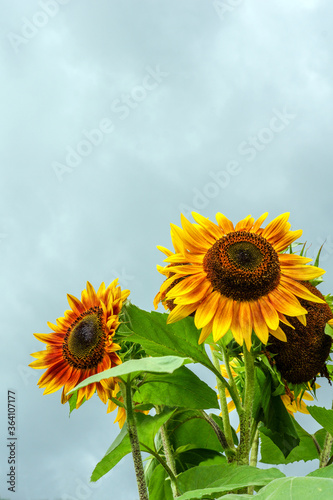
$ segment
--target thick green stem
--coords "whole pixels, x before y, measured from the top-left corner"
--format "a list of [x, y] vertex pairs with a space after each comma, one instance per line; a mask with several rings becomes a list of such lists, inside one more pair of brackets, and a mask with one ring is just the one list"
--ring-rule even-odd
[[[221, 408], [224, 433], [228, 447], [228, 450], [234, 450], [234, 445], [231, 427], [230, 422], [228, 409], [226, 397], [225, 392], [225, 387], [222, 383], [220, 378], [217, 376], [217, 387], [220, 400], [220, 404]], [[218, 357], [217, 351], [212, 349], [212, 356], [213, 364], [216, 370], [220, 373], [220, 361]]]
[[127, 428], [130, 441], [134, 465], [138, 488], [139, 496], [139, 500], [148, 500], [147, 486], [146, 485], [140, 447], [133, 408], [132, 395], [132, 391], [130, 378], [129, 376], [126, 384], [122, 382], [120, 385], [121, 389], [125, 402], [126, 408], [127, 424]]
[[223, 353], [223, 357], [226, 369], [229, 379], [230, 390], [229, 391], [232, 398], [235, 404], [236, 408], [236, 410], [240, 410], [242, 408], [242, 404], [239, 395], [237, 387], [232, 373], [229, 361], [229, 356], [227, 350], [222, 343], [220, 346]]
[[[330, 460], [330, 457], [332, 448], [333, 440], [333, 436], [328, 432], [327, 431], [325, 438], [324, 444], [322, 450], [320, 454], [319, 464], [319, 468], [322, 468], [327, 466]], [[333, 402], [332, 404], [332, 410], [333, 408]]]
[[161, 436], [166, 462], [168, 466], [172, 473], [172, 476], [170, 476], [171, 482], [172, 491], [174, 498], [180, 496], [180, 494], [177, 486], [176, 477], [177, 474], [175, 461], [172, 450], [171, 445], [167, 431], [166, 426], [162, 425], [160, 429]]
[[146, 445], [142, 443], [140, 443], [142, 448], [145, 448], [144, 452], [145, 451], [154, 457], [163, 467], [166, 471], [170, 478], [171, 482], [176, 484], [176, 478], [172, 471], [167, 464], [158, 453], [150, 448]]
[[252, 411], [254, 394], [255, 380], [255, 374], [254, 359], [252, 353], [248, 351], [246, 345], [244, 345], [243, 350], [245, 369], [245, 384], [243, 402], [243, 411], [240, 417], [240, 443], [238, 449], [238, 464], [242, 465], [244, 464], [249, 465], [249, 456], [251, 444]]
[[250, 458], [250, 465], [254, 467], [258, 466], [257, 465], [258, 454], [259, 446], [259, 431], [257, 427], [252, 444]]
[[[259, 430], [257, 426], [256, 427], [256, 428], [254, 436], [252, 443], [250, 457], [250, 461], [249, 465], [255, 467], [257, 466], [258, 453], [259, 447]], [[248, 486], [248, 491], [246, 492], [250, 495], [253, 495], [254, 490], [254, 486]]]
[[322, 468], [327, 466], [330, 459], [332, 446], [333, 442], [333, 438], [331, 434], [327, 432], [324, 443], [323, 448], [320, 455], [320, 459], [319, 468]]

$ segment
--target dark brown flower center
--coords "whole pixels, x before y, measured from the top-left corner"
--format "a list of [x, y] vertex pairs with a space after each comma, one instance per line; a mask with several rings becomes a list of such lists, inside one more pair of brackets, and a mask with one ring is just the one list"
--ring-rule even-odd
[[209, 249], [204, 258], [203, 266], [208, 278], [216, 291], [237, 301], [245, 301], [256, 300], [261, 297], [266, 295], [277, 287], [280, 279], [280, 268], [278, 256], [271, 244], [263, 237], [255, 233], [251, 233], [244, 231], [232, 232], [220, 239]]
[[102, 308], [94, 307], [79, 316], [68, 330], [64, 339], [63, 350], [64, 356], [70, 365], [76, 368], [85, 369], [95, 368], [102, 360], [104, 356], [106, 335], [103, 327], [102, 316]]
[[[308, 312], [306, 316], [307, 323], [306, 326], [302, 325], [297, 317], [287, 317], [288, 321], [294, 326], [294, 329], [280, 323], [281, 327], [287, 336], [287, 342], [283, 342], [270, 335], [269, 342], [268, 351], [275, 354], [274, 361], [278, 369], [284, 378], [289, 382], [296, 384], [310, 381], [316, 377], [319, 373], [325, 376], [329, 375], [325, 363], [330, 353], [332, 342], [332, 338], [325, 334], [325, 327], [328, 320], [332, 319], [333, 315], [327, 303], [317, 303], [300, 299], [300, 303]], [[300, 282], [315, 295], [323, 299], [321, 292], [308, 282]]]

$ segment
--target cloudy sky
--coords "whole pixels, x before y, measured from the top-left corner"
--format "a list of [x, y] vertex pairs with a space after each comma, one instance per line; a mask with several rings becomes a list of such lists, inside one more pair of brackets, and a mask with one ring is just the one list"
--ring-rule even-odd
[[[235, 222], [249, 214], [258, 217], [267, 210], [270, 219], [289, 211], [292, 229], [304, 229], [302, 240], [308, 242], [311, 257], [326, 240], [321, 264], [327, 272], [321, 289], [323, 293], [333, 292], [333, 242], [331, 210], [332, 196], [333, 8], [330, 0], [212, 1], [185, 0], [153, 1], [3, 0], [1, 21], [1, 127], [2, 185], [0, 218], [1, 314], [1, 340], [2, 348], [0, 413], [0, 473], [7, 473], [6, 425], [7, 389], [17, 391], [18, 477], [16, 495], [10, 495], [1, 479], [1, 497], [25, 500], [105, 499], [134, 500], [138, 498], [131, 460], [126, 458], [94, 487], [88, 484], [91, 472], [119, 431], [96, 396], [68, 419], [68, 407], [60, 404], [60, 392], [45, 397], [36, 384], [41, 372], [27, 368], [31, 353], [44, 348], [33, 336], [33, 332], [48, 332], [47, 321], [54, 322], [67, 308], [66, 292], [79, 296], [88, 279], [96, 287], [119, 276], [121, 286], [130, 288], [132, 302], [149, 311], [161, 281], [155, 266], [163, 260], [155, 245], [170, 246], [169, 223], [179, 224], [181, 211], [187, 215], [193, 210], [213, 219], [219, 210]], [[305, 473], [315, 468], [316, 464], [298, 464], [283, 469], [288, 475]], [[324, 380], [318, 403], [330, 407], [331, 390]], [[300, 421], [309, 430], [315, 430], [307, 416]]]

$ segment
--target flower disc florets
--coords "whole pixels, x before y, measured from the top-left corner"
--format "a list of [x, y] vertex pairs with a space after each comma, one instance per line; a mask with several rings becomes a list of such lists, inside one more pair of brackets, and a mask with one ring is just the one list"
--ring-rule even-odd
[[285, 315], [293, 317], [303, 316], [307, 312], [298, 299], [304, 299], [315, 302], [322, 302], [322, 299], [313, 294], [298, 281], [316, 278], [325, 272], [317, 267], [305, 265], [312, 260], [302, 256], [284, 253], [288, 246], [301, 235], [302, 231], [290, 231], [289, 214], [283, 214], [272, 221], [264, 228], [261, 227], [268, 214], [264, 214], [256, 221], [250, 215], [235, 225], [221, 213], [216, 214], [217, 225], [197, 213], [192, 213], [196, 223], [191, 223], [182, 215], [182, 229], [171, 224], [171, 235], [175, 252], [159, 247], [166, 255], [166, 267], [158, 266], [158, 269], [166, 278], [154, 300], [155, 308], [161, 300], [170, 311], [168, 323], [174, 322], [194, 313], [195, 326], [202, 331], [198, 343], [204, 342], [211, 333], [216, 343], [230, 329], [236, 341], [241, 345], [245, 341], [247, 349], [251, 348], [253, 330], [262, 343], [267, 344], [269, 333], [282, 341], [286, 341], [286, 335], [279, 325], [286, 322]]
[[[63, 386], [62, 403], [66, 402], [71, 396], [67, 396], [68, 392], [81, 382], [91, 376], [120, 364], [121, 360], [117, 353], [121, 347], [112, 340], [120, 323], [119, 318], [123, 302], [129, 294], [129, 290], [121, 291], [116, 279], [106, 288], [103, 282], [96, 293], [89, 281], [86, 289], [82, 291], [81, 300], [71, 295], [67, 295], [71, 310], [66, 311], [64, 317], [58, 319], [56, 325], [48, 324], [54, 332], [47, 334], [35, 334], [36, 338], [46, 344], [46, 350], [37, 352], [31, 355], [37, 359], [30, 364], [32, 368], [47, 369], [38, 382], [39, 386], [45, 388], [44, 394], [53, 393]], [[97, 391], [99, 397], [105, 403], [118, 392], [117, 383], [114, 379], [110, 378], [89, 385], [78, 390], [76, 408], [80, 406], [84, 399], [88, 399]]]
[[[287, 338], [287, 342], [281, 342], [272, 336], [269, 337], [269, 342], [268, 351], [277, 355], [273, 357], [277, 368], [285, 380], [294, 384], [298, 384], [313, 380], [318, 374], [329, 377], [325, 363], [329, 356], [332, 343], [332, 338], [325, 334], [325, 327], [328, 321], [332, 319], [333, 315], [330, 308], [326, 302], [322, 303], [317, 303], [301, 300], [301, 304], [307, 311], [305, 324], [301, 323], [298, 318], [286, 317], [291, 326], [283, 325], [282, 328], [285, 333]], [[301, 284], [318, 297], [324, 299], [320, 291], [309, 283], [304, 282]]]
[[218, 291], [222, 295], [229, 297], [236, 301], [246, 301], [255, 300], [265, 295], [274, 290], [279, 283], [280, 275], [280, 266], [278, 256], [271, 244], [258, 234], [241, 231], [230, 233], [216, 242], [207, 252], [203, 260], [203, 267], [209, 280], [212, 284], [214, 290]]

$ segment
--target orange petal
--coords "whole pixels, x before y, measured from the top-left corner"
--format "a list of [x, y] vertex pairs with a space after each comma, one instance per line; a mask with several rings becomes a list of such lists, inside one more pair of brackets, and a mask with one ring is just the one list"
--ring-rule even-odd
[[253, 323], [252, 324], [252, 320], [251, 309], [249, 303], [245, 301], [246, 302], [240, 302], [239, 309], [239, 322], [243, 337], [245, 341], [248, 351], [250, 351], [252, 342], [251, 340]]
[[298, 320], [300, 321], [303, 326], [306, 326], [307, 322], [306, 317], [306, 315], [299, 315], [301, 316], [297, 316]]
[[257, 232], [261, 226], [263, 222], [264, 222], [268, 215], [268, 212], [266, 212], [260, 217], [258, 219], [254, 224], [250, 232]]
[[218, 309], [214, 317], [213, 324], [213, 337], [215, 343], [226, 334], [230, 327], [232, 322], [234, 301], [232, 299], [228, 299], [224, 302], [221, 301]]
[[250, 214], [246, 218], [238, 222], [235, 227], [235, 231], [250, 231], [254, 223], [254, 218], [252, 218]]
[[280, 281], [283, 286], [292, 293], [305, 300], [318, 303], [325, 303], [325, 301], [319, 297], [318, 297], [308, 290], [305, 286], [298, 282], [285, 276], [281, 276], [281, 280]]
[[302, 230], [298, 230], [296, 231], [290, 231], [277, 242], [273, 245], [276, 251], [276, 252], [280, 252], [284, 250], [292, 243], [302, 235]]
[[258, 303], [260, 307], [262, 315], [269, 329], [275, 330], [278, 327], [279, 323], [279, 319], [278, 314], [276, 309], [269, 300], [265, 297], [260, 297], [262, 298], [258, 299]]
[[267, 344], [268, 340], [268, 328], [266, 323], [261, 312], [260, 306], [258, 305], [257, 301], [253, 302], [250, 302], [251, 312], [252, 312], [253, 324], [253, 328], [257, 336], [262, 343]]
[[177, 305], [170, 313], [167, 320], [167, 324], [173, 323], [182, 319], [188, 316], [194, 312], [197, 308], [199, 303], [193, 303], [195, 304], [183, 305]]
[[242, 329], [240, 323], [239, 308], [240, 310], [240, 302], [234, 301], [233, 304], [233, 316], [231, 326], [231, 330], [234, 337], [234, 338], [238, 344], [242, 346], [243, 344], [244, 339], [242, 333]]
[[287, 222], [290, 214], [289, 212], [282, 214], [271, 221], [262, 232], [262, 236], [267, 239], [269, 239], [282, 230]]
[[216, 215], [216, 219], [224, 234], [227, 234], [235, 231], [233, 224], [230, 220], [221, 213], [217, 213]]
[[287, 338], [285, 334], [281, 328], [282, 327], [279, 327], [275, 330], [270, 330], [270, 333], [279, 340], [285, 342], [287, 342]]
[[85, 309], [85, 308], [81, 302], [76, 297], [69, 294], [67, 294], [67, 299], [70, 306], [73, 311], [79, 316]]
[[284, 267], [283, 270], [283, 275], [293, 279], [303, 281], [307, 281], [315, 278], [320, 276], [325, 273], [325, 270], [314, 266], [306, 265], [296, 265], [298, 266]]
[[[199, 274], [201, 275], [189, 276], [185, 278], [170, 289], [167, 294], [167, 298], [175, 298], [182, 295], [190, 293], [198, 288], [202, 283], [205, 279], [207, 283], [209, 281], [205, 278], [204, 274]], [[169, 282], [171, 284], [173, 280]], [[162, 286], [161, 289], [162, 292]]]
[[209, 323], [215, 314], [216, 314], [219, 302], [222, 301], [224, 302], [219, 292], [214, 291], [199, 305], [195, 315], [195, 326], [199, 329], [203, 327]]
[[186, 217], [182, 214], [181, 215], [181, 220], [184, 231], [184, 236], [185, 234], [188, 238], [193, 240], [192, 244], [195, 246], [199, 247], [199, 248], [208, 246], [207, 245], [207, 239], [203, 238], [200, 232], [195, 226], [194, 224], [190, 223]]
[[199, 214], [195, 212], [192, 212], [192, 215], [195, 221], [199, 223], [205, 230], [209, 232], [214, 239], [217, 240], [224, 236], [223, 235], [223, 234], [219, 226], [218, 226], [208, 219]]
[[212, 332], [212, 322], [210, 322], [202, 328], [198, 343], [201, 344], [203, 343]]
[[278, 257], [281, 265], [284, 266], [293, 265], [291, 266], [298, 265], [304, 265], [312, 261], [314, 259], [308, 258], [294, 254], [285, 253], [283, 254], [279, 254]]
[[[202, 284], [186, 294], [181, 295], [176, 297], [174, 301], [178, 304], [188, 304], [200, 301], [204, 299], [205, 297], [213, 288], [210, 282], [207, 280], [202, 283]], [[169, 299], [170, 297], [174, 297], [174, 294], [170, 294], [169, 291], [166, 295], [166, 299]]]
[[289, 292], [280, 285], [279, 284], [278, 288], [268, 294], [269, 299], [275, 309], [285, 315], [290, 316], [296, 316], [304, 314], [307, 314], [307, 310], [301, 306], [299, 302], [296, 297]]

